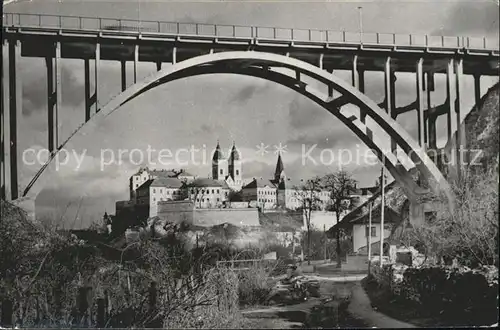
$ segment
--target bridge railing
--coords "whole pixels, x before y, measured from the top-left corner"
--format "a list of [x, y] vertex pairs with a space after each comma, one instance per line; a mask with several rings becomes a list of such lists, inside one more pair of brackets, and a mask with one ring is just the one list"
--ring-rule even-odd
[[78, 16], [68, 16], [36, 14], [4, 13], [2, 25], [20, 27], [36, 27], [101, 31], [106, 30], [133, 32], [144, 32], [165, 34], [215, 37], [254, 38], [286, 41], [361, 44], [366, 44], [396, 46], [415, 46], [439, 48], [467, 48], [491, 50], [498, 50], [499, 46], [498, 40], [490, 40], [486, 38], [419, 35], [413, 35], [403, 34], [337, 31], [314, 29], [306, 29], [254, 26], [228, 25], [156, 21], [90, 17]]

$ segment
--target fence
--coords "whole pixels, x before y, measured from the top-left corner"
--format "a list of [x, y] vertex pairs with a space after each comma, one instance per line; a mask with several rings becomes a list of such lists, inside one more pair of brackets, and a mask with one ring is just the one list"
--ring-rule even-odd
[[37, 14], [4, 13], [2, 26], [49, 28], [103, 31], [115, 31], [138, 32], [211, 37], [251, 38], [290, 41], [298, 41], [336, 43], [346, 43], [403, 46], [415, 46], [439, 48], [462, 48], [492, 50], [498, 50], [498, 40], [489, 40], [485, 38], [458, 36], [438, 36], [407, 34], [335, 31], [320, 29], [305, 29], [274, 27], [210, 24], [139, 20], [76, 16], [68, 16]]

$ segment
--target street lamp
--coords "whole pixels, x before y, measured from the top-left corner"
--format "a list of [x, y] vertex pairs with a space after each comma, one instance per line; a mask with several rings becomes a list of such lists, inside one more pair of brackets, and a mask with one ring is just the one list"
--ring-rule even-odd
[[362, 15], [362, 7], [360, 6], [356, 8], [358, 8], [359, 18], [359, 27], [360, 39], [361, 45], [363, 42], [363, 32]]

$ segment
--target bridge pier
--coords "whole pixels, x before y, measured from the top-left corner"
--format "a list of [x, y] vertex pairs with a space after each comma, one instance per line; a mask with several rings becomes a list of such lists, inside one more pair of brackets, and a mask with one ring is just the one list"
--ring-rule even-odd
[[18, 171], [18, 152], [17, 148], [18, 138], [17, 132], [18, 122], [22, 114], [22, 87], [21, 78], [16, 74], [20, 72], [21, 44], [21, 40], [11, 41], [4, 39], [2, 46], [3, 61], [2, 62], [2, 86], [3, 90], [2, 95], [3, 100], [2, 109], [2, 125], [3, 151], [4, 155], [2, 159], [2, 198], [9, 200], [13, 200], [19, 198]]
[[434, 72], [427, 72], [426, 86], [427, 94], [427, 112], [428, 114], [426, 119], [427, 121], [427, 129], [426, 127], [428, 141], [426, 141], [428, 144], [428, 148], [434, 150], [437, 148], [436, 141], [436, 124], [437, 116], [431, 113], [432, 103], [432, 96], [431, 92], [434, 91]]
[[84, 59], [84, 78], [85, 100], [85, 119], [86, 123], [90, 118], [91, 114], [91, 105], [92, 107], [90, 92], [90, 60], [88, 59]]
[[423, 90], [423, 58], [421, 58], [417, 61], [416, 70], [416, 82], [417, 104], [417, 113], [418, 135], [418, 142], [421, 148], [425, 148], [425, 142], [424, 137], [425, 133], [424, 109]]
[[11, 175], [10, 160], [10, 123], [9, 102], [10, 98], [9, 91], [9, 47], [8, 40], [4, 39], [2, 43], [2, 88], [1, 95], [2, 99], [1, 116], [1, 147], [2, 151], [1, 160], [1, 197], [10, 200], [11, 198], [11, 192], [10, 188], [11, 186], [10, 179]]
[[462, 95], [463, 89], [463, 60], [460, 58], [455, 61], [455, 75], [456, 85], [455, 89], [456, 95], [455, 101], [456, 131], [456, 164], [458, 179], [460, 180], [462, 176], [462, 169], [464, 165], [463, 153], [462, 151], [465, 146], [465, 125], [461, 125], [461, 112], [463, 105]]
[[480, 80], [481, 76], [482, 75], [476, 74], [473, 75], [474, 81], [475, 100], [475, 105], [478, 106], [481, 98], [481, 93]]
[[449, 142], [452, 137], [452, 133], [454, 129], [454, 122], [452, 117], [456, 110], [455, 108], [454, 91], [455, 84], [454, 83], [454, 59], [449, 59], [446, 70], [446, 88], [448, 108], [447, 111], [447, 137]]
[[119, 63], [121, 63], [121, 90], [122, 92], [126, 90], [127, 86], [126, 79], [126, 62], [127, 61], [123, 60]]
[[95, 90], [94, 97], [95, 109], [95, 113], [99, 112], [99, 84], [100, 78], [99, 80], [100, 70], [100, 42], [96, 43], [95, 52]]
[[58, 141], [58, 119], [62, 106], [62, 97], [61, 74], [61, 45], [59, 41], [54, 44], [54, 57], [46, 57], [47, 85], [47, 107], [48, 129], [48, 149], [51, 154], [59, 146]]
[[139, 46], [137, 43], [134, 48], [134, 84], [137, 83], [137, 72], [138, 68], [139, 54]]
[[[395, 110], [395, 83], [396, 79], [394, 70], [392, 70], [391, 63], [391, 57], [387, 57], [384, 68], [384, 75], [385, 97], [385, 106], [386, 112], [390, 115], [392, 119], [396, 119], [397, 113], [393, 110]], [[395, 140], [391, 137], [391, 153], [396, 154], [397, 145]]]

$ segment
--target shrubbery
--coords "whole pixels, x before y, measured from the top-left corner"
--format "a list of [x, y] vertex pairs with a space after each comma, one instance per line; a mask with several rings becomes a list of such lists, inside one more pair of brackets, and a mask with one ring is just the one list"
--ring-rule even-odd
[[[253, 267], [247, 272], [239, 275], [230, 269], [218, 267], [216, 262], [211, 262], [227, 254], [219, 249], [212, 251], [208, 247], [189, 250], [183, 242], [183, 233], [175, 232], [160, 239], [151, 238], [128, 244], [125, 249], [117, 250], [109, 246], [84, 242], [71, 235], [62, 235], [51, 229], [33, 225], [25, 220], [15, 207], [2, 201], [2, 220], [0, 224], [0, 296], [13, 303], [13, 323], [28, 327], [38, 326], [49, 327], [94, 326], [96, 322], [97, 298], [106, 298], [107, 327], [143, 327], [147, 326], [175, 328], [243, 328], [242, 318], [238, 312], [240, 300], [248, 304], [260, 303], [270, 288], [266, 282], [270, 269]], [[89, 288], [89, 309], [94, 318], [89, 319], [86, 311], [77, 310], [78, 292]], [[151, 305], [151, 285], [155, 285], [156, 303]]]

